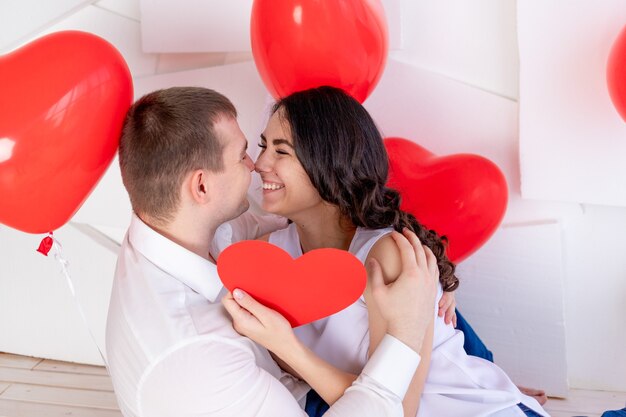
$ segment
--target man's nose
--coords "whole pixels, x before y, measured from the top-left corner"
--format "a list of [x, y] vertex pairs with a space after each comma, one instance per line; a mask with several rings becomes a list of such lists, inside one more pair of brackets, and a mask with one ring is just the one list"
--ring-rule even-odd
[[247, 153], [246, 156], [246, 167], [251, 171], [255, 170], [255, 165], [251, 158]]

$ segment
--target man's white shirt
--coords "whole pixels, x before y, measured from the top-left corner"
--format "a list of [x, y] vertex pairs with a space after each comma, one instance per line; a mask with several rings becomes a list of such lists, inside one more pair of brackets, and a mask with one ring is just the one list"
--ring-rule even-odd
[[[302, 409], [309, 386], [281, 370], [271, 357], [267, 350], [235, 332], [230, 318], [219, 301], [225, 293], [215, 265], [159, 234], [133, 215], [130, 227], [122, 245], [115, 275], [107, 323], [106, 342], [108, 366], [120, 408], [126, 417], [203, 417], [207, 416], [244, 417], [307, 416]], [[403, 416], [402, 400], [420, 360], [419, 355], [392, 336], [387, 334], [357, 380], [329, 410], [327, 416], [346, 417]], [[230, 241], [256, 237], [276, 225], [275, 220], [263, 225], [264, 220], [251, 214], [246, 214], [234, 222], [219, 229], [212, 246], [221, 249]]]

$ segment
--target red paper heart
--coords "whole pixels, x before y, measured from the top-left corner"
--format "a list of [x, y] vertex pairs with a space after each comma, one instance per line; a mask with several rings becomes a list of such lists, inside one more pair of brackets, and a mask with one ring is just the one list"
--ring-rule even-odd
[[261, 241], [244, 241], [232, 245], [222, 252], [217, 261], [218, 273], [225, 287], [231, 291], [237, 288], [244, 290], [264, 305], [277, 311], [287, 318], [293, 327], [303, 325], [338, 312], [354, 303], [364, 291], [366, 283], [366, 272], [362, 263], [349, 252], [336, 249], [320, 249], [311, 251], [295, 260], [286, 252], [277, 246]]
[[424, 225], [447, 237], [449, 242], [447, 252], [449, 259], [455, 262], [459, 262], [481, 247], [496, 230], [505, 213], [508, 199], [508, 191], [505, 177], [494, 163], [481, 156], [469, 154], [457, 154], [439, 157], [411, 141], [398, 138], [389, 138], [384, 140], [390, 163], [389, 186], [400, 191], [402, 198], [401, 208], [412, 214]]
[[92, 34], [74, 31], [64, 31], [45, 36], [7, 55], [0, 58], [0, 197], [0, 222], [17, 229], [32, 233], [49, 232], [63, 225], [75, 213], [106, 170], [116, 153], [123, 120], [132, 100], [132, 80], [124, 59], [114, 47], [104, 40]]

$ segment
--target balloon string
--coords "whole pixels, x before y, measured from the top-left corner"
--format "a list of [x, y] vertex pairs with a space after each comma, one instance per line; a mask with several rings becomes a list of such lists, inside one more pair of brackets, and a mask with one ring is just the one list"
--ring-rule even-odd
[[61, 266], [63, 274], [65, 278], [73, 300], [78, 309], [78, 311], [91, 337], [105, 365], [107, 363], [104, 355], [100, 348], [94, 335], [89, 325], [81, 305], [78, 301], [72, 279], [69, 273], [69, 262], [62, 256], [62, 246], [58, 239], [53, 236], [50, 232], [48, 236], [52, 241], [52, 247], [54, 250], [54, 258], [58, 261]]

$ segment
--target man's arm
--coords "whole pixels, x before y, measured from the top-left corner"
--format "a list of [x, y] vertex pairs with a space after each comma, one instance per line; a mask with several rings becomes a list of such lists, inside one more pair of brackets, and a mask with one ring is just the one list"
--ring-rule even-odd
[[[142, 380], [139, 389], [139, 416], [144, 417], [257, 417], [269, 417], [281, 416], [307, 417], [305, 413], [287, 389], [266, 371], [257, 366], [252, 351], [227, 339], [204, 337], [196, 342], [177, 349], [159, 361]], [[325, 415], [329, 417], [357, 417], [403, 416], [402, 399], [419, 362], [419, 355], [395, 338], [388, 336], [355, 382]]]

